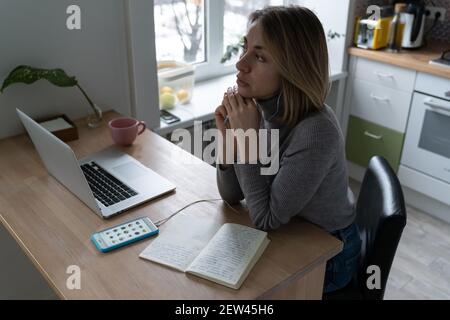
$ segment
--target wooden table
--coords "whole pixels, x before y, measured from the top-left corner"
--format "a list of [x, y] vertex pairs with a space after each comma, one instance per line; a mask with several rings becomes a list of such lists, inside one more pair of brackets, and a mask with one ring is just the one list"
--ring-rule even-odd
[[[269, 233], [271, 242], [263, 255], [239, 290], [234, 290], [142, 259], [137, 256], [152, 240], [146, 240], [106, 254], [99, 253], [90, 242], [90, 237], [93, 232], [139, 216], [148, 216], [154, 221], [164, 218], [194, 200], [220, 198], [216, 184], [216, 173], [213, 167], [183, 151], [183, 155], [192, 160], [190, 164], [180, 163], [180, 159], [174, 155], [179, 148], [151, 131], [147, 130], [135, 140], [134, 146], [122, 149], [177, 185], [176, 191], [147, 203], [108, 220], [103, 220], [48, 174], [28, 136], [22, 135], [0, 141], [0, 220], [61, 299], [259, 299], [272, 298], [321, 299], [326, 261], [342, 250], [342, 243], [318, 227], [296, 218], [288, 225]], [[203, 218], [205, 225], [219, 225], [230, 222], [252, 225], [248, 215], [243, 207], [238, 206], [239, 215], [218, 200], [214, 203], [200, 203], [192, 206], [183, 211], [185, 215], [196, 215]], [[89, 129], [83, 122], [77, 121], [80, 139], [69, 143], [79, 158], [112, 145], [106, 122], [119, 114], [112, 112], [107, 112], [101, 128]], [[71, 264], [81, 268], [81, 289], [67, 289], [66, 282], [69, 276], [67, 269]], [[161, 233], [171, 224], [161, 225]]]

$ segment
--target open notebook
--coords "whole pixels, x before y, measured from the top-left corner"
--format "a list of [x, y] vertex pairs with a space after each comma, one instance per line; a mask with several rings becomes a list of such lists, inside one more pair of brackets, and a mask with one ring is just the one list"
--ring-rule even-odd
[[[178, 230], [172, 225], [162, 231], [140, 255], [142, 258], [165, 265], [184, 272], [192, 274], [234, 289], [239, 289], [249, 273], [266, 248], [270, 241], [267, 237], [267, 233], [253, 228], [237, 224], [225, 223], [208, 241], [207, 238], [212, 230], [205, 227], [204, 222], [202, 228]], [[183, 226], [195, 224], [192, 219]], [[183, 225], [182, 221], [178, 221], [177, 226]]]

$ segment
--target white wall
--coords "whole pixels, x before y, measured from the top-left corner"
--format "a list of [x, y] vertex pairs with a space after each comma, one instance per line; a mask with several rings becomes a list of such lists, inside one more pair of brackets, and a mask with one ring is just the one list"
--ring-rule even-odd
[[345, 36], [343, 37], [331, 39], [328, 44], [330, 68], [334, 70], [347, 70], [346, 51], [348, 40], [353, 37], [349, 32], [351, 32], [352, 28], [349, 29], [349, 23], [351, 27], [353, 19], [353, 13], [352, 9], [354, 4], [354, 0], [291, 0], [290, 3], [302, 5], [314, 11], [322, 23], [326, 34], [331, 30]]
[[[114, 109], [122, 114], [130, 114], [130, 94], [128, 77], [126, 32], [124, 13], [124, 4], [122, 0], [0, 0], [0, 83], [4, 80], [9, 72], [18, 65], [25, 64], [47, 68], [62, 68], [70, 75], [75, 75], [84, 89], [95, 103], [104, 110]], [[18, 106], [33, 117], [42, 116], [63, 112], [73, 119], [85, 116], [90, 107], [77, 88], [59, 88], [44, 80], [29, 85], [16, 84], [6, 89], [0, 96], [0, 138], [17, 134], [23, 131], [14, 109]], [[70, 31], [66, 27], [66, 9], [71, 3], [81, 6], [81, 30]]]

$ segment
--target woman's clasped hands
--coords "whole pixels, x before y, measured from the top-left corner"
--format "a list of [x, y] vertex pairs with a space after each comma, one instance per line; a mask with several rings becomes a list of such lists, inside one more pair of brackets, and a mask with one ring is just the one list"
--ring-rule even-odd
[[[245, 98], [240, 95], [236, 89], [230, 87], [224, 94], [222, 104], [216, 109], [215, 113], [216, 125], [222, 134], [224, 147], [225, 150], [230, 150], [230, 146], [226, 147], [226, 130], [231, 129], [234, 136], [234, 151], [236, 152], [236, 144], [241, 160], [243, 156], [246, 163], [256, 157], [257, 158], [258, 132], [260, 125], [261, 115], [257, 108], [255, 101], [251, 98]], [[245, 135], [253, 137], [253, 141], [250, 137], [247, 144], [245, 141]], [[236, 153], [233, 158], [236, 160]]]

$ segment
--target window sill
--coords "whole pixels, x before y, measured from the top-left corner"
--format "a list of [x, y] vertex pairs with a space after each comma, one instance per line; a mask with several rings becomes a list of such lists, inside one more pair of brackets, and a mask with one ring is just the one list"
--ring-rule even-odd
[[[223, 94], [228, 87], [235, 85], [236, 73], [232, 73], [227, 75], [214, 78], [196, 83], [194, 88], [191, 102], [184, 105], [178, 105], [168, 111], [180, 118], [180, 121], [172, 124], [167, 124], [160, 120], [160, 127], [152, 130], [162, 136], [163, 136], [179, 128], [187, 128], [193, 126], [195, 121], [209, 121], [213, 119], [215, 110], [218, 107], [222, 100]], [[332, 70], [330, 77], [331, 82], [341, 80], [346, 78], [347, 72]]]
[[227, 88], [235, 84], [236, 74], [232, 73], [227, 75], [199, 82], [195, 84], [193, 91], [193, 95], [190, 103], [183, 105], [177, 105], [172, 109], [166, 110], [179, 117], [181, 121], [171, 124], [160, 121], [160, 127], [153, 130], [160, 135], [165, 135], [178, 128], [187, 128], [193, 126], [195, 121], [208, 121], [214, 119], [214, 114], [215, 110], [221, 103], [223, 94]]

